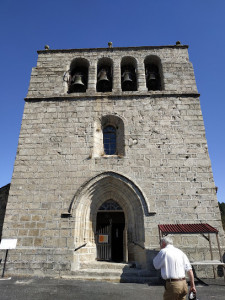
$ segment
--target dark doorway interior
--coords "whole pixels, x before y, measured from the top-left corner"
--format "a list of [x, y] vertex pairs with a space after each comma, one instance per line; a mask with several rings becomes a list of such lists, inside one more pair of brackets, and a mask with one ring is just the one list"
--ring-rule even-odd
[[[105, 260], [117, 262], [123, 262], [123, 235], [125, 224], [124, 212], [114, 212], [116, 211], [111, 212], [107, 211], [108, 212], [98, 212], [97, 217], [97, 244], [98, 260]], [[99, 234], [103, 234], [108, 236], [105, 243], [99, 243]]]

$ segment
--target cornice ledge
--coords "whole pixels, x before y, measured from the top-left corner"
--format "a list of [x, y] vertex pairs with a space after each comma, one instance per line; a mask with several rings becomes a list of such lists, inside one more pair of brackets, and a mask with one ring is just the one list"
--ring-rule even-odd
[[93, 100], [102, 98], [103, 99], [116, 99], [137, 98], [150, 97], [148, 98], [173, 97], [193, 97], [197, 98], [200, 97], [200, 94], [196, 92], [189, 93], [169, 92], [165, 92], [161, 93], [142, 93], [134, 94], [136, 93], [128, 94], [115, 93], [95, 94], [74, 94], [46, 97], [27, 97], [23, 99], [27, 102], [52, 101], [60, 101], [65, 100], [63, 101], [80, 100], [88, 100], [93, 99]]

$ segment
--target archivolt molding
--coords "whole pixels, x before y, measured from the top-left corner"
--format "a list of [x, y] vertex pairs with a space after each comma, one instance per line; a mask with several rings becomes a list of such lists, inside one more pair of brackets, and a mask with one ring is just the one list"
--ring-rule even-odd
[[123, 210], [125, 218], [125, 227], [127, 231], [129, 241], [134, 241], [143, 244], [145, 239], [144, 232], [144, 215], [150, 215], [149, 209], [146, 201], [139, 187], [128, 178], [120, 174], [112, 172], [105, 172], [100, 174], [99, 174], [87, 181], [81, 186], [72, 199], [69, 209], [69, 214], [70, 216], [73, 210], [73, 216], [75, 220], [75, 243], [84, 243], [89, 242], [94, 245], [95, 243], [96, 225], [97, 216], [99, 208], [104, 202], [110, 199], [117, 201]]
[[[112, 193], [115, 188], [115, 182], [118, 180], [121, 184], [125, 184], [126, 185], [128, 189], [127, 190], [129, 195], [129, 193], [135, 195], [141, 205], [142, 208], [145, 215], [146, 216], [150, 216], [155, 214], [155, 212], [151, 212], [150, 210], [150, 206], [148, 201], [146, 201], [146, 198], [141, 190], [132, 180], [125, 176], [118, 173], [112, 172], [105, 172], [100, 174], [99, 174], [85, 182], [77, 191], [71, 201], [68, 211], [71, 215], [73, 209], [74, 209], [79, 205], [82, 198], [86, 198], [86, 201], [90, 201], [90, 198], [92, 198], [94, 193], [95, 194], [99, 192], [97, 191], [96, 193], [96, 185], [100, 182], [102, 182], [101, 187], [101, 195], [104, 194], [104, 184], [108, 185], [107, 186], [107, 194], [109, 191], [109, 186], [111, 180], [112, 182]], [[98, 205], [102, 204], [99, 201]], [[117, 193], [122, 193], [119, 191], [117, 191]], [[105, 183], [103, 179], [107, 180], [105, 181]]]

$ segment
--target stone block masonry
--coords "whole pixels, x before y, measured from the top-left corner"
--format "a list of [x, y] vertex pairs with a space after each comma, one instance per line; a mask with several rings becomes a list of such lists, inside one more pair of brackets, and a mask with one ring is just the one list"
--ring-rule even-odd
[[[207, 223], [219, 229], [221, 245], [224, 245], [220, 216], [205, 134], [204, 125], [192, 65], [189, 60], [187, 46], [174, 46], [97, 49], [51, 50], [39, 51], [37, 66], [32, 71], [30, 84], [25, 105], [17, 153], [8, 201], [3, 233], [4, 237], [18, 238], [18, 248], [10, 256], [10, 272], [20, 274], [49, 275], [69, 274], [72, 270], [79, 269], [81, 261], [94, 261], [96, 257], [97, 216], [99, 207], [106, 201], [112, 199], [122, 207], [125, 217], [124, 231], [127, 235], [127, 241], [124, 233], [123, 242], [124, 260], [136, 262], [141, 268], [146, 269], [151, 258], [151, 252], [158, 247], [158, 224], [168, 223]], [[71, 62], [77, 58], [86, 59], [89, 63], [88, 87], [85, 93], [68, 93], [68, 85], [63, 79], [64, 75], [71, 67]], [[112, 92], [103, 93], [96, 91], [98, 59], [109, 58], [113, 61], [113, 84]], [[120, 73], [121, 59], [126, 56], [136, 59], [137, 91], [122, 91]], [[160, 58], [162, 90], [148, 91], [146, 85], [144, 61], [149, 56]], [[115, 125], [121, 150], [113, 156], [104, 154], [102, 131], [105, 124]], [[199, 254], [197, 250], [205, 248], [205, 241], [199, 237], [194, 237], [195, 250], [193, 256]], [[191, 253], [189, 245], [184, 244], [184, 239], [176, 238], [177, 243]], [[61, 217], [67, 213], [68, 218]], [[217, 246], [213, 241], [213, 249]]]

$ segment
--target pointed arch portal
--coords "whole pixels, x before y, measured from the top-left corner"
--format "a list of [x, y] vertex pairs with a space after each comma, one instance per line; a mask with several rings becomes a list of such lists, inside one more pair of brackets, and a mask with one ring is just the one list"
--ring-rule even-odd
[[[78, 246], [86, 242], [92, 250], [89, 251], [89, 259], [87, 259], [88, 253], [85, 259], [90, 260], [99, 258], [104, 259], [98, 252], [98, 245], [105, 239], [105, 243], [111, 241], [111, 253], [107, 259], [117, 261], [122, 260], [124, 261], [137, 260], [137, 256], [134, 250], [134, 245], [138, 244], [144, 247], [145, 240], [144, 223], [144, 215], [149, 215], [149, 211], [147, 203], [141, 191], [131, 180], [124, 176], [113, 172], [105, 172], [94, 177], [80, 187], [73, 199], [69, 210], [75, 218], [75, 245]], [[111, 226], [111, 229], [108, 228], [108, 232], [110, 231], [111, 236], [105, 237], [108, 233], [104, 235], [104, 231], [99, 230], [107, 225]], [[107, 206], [111, 200], [111, 209], [102, 209]], [[118, 247], [120, 249], [119, 254], [112, 250]], [[113, 203], [121, 209], [112, 209]], [[118, 245], [114, 244], [119, 241]], [[117, 241], [116, 236], [119, 237]]]

